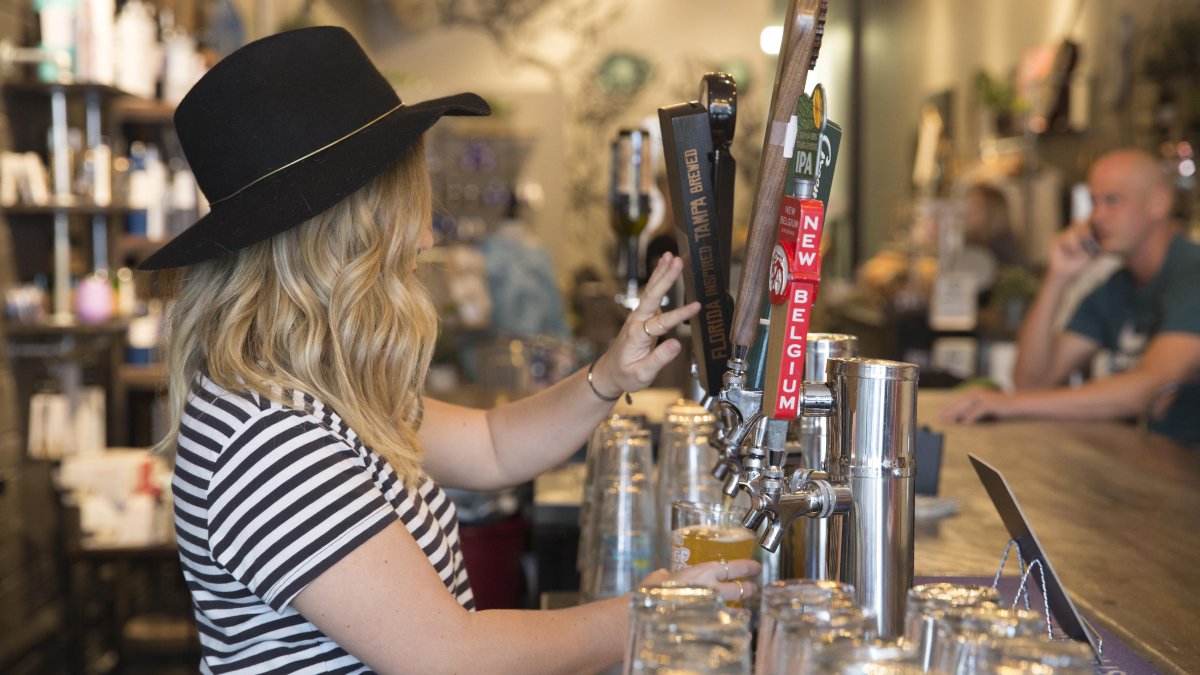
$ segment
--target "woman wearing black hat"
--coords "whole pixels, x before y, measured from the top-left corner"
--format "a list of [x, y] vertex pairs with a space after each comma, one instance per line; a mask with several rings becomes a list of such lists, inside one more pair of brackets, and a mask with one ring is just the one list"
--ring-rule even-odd
[[[677, 341], [656, 339], [698, 311], [695, 305], [656, 315], [654, 309], [681, 272], [681, 261], [667, 256], [648, 281], [641, 308], [633, 313], [609, 351], [590, 368], [535, 396], [485, 412], [422, 399], [421, 389], [436, 334], [436, 316], [415, 275], [418, 254], [430, 246], [431, 195], [420, 136], [442, 115], [488, 115], [488, 105], [471, 93], [405, 106], [348, 33], [336, 28], [313, 28], [276, 35], [248, 45], [215, 66], [182, 101], [175, 117], [181, 143], [213, 210], [144, 263], [147, 269], [181, 268], [169, 327], [170, 433], [157, 447], [175, 453], [175, 520], [184, 575], [192, 593], [203, 647], [202, 672], [574, 672], [598, 669], [619, 659], [626, 626], [627, 600], [620, 598], [553, 612], [475, 611], [459, 545], [456, 512], [437, 483], [488, 490], [525, 481], [566, 459], [604, 417], [619, 393], [643, 388], [681, 348]], [[697, 565], [673, 577], [717, 586], [730, 600], [754, 592], [751, 582], [730, 581], [759, 572], [753, 560]]]

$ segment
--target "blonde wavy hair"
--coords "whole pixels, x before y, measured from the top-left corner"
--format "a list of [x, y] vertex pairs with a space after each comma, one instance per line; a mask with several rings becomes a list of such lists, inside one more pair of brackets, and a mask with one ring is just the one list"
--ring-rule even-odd
[[418, 245], [431, 213], [431, 192], [422, 143], [415, 145], [397, 164], [332, 208], [290, 230], [217, 259], [196, 264], [177, 272], [175, 301], [168, 315], [166, 360], [169, 374], [169, 431], [154, 450], [171, 453], [176, 447], [184, 408], [194, 383], [204, 374], [227, 391], [251, 391], [292, 407], [293, 402], [281, 399], [280, 387], [308, 393], [336, 411], [367, 445], [384, 457], [409, 486], [421, 475], [421, 446], [416, 437], [420, 395], [437, 334], [437, 315], [423, 287], [414, 274]]

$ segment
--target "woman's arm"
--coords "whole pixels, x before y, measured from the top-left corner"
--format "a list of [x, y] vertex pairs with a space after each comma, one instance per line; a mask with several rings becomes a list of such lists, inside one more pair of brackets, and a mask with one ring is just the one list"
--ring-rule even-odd
[[[614, 402], [601, 399], [588, 383], [584, 369], [551, 387], [529, 397], [487, 411], [466, 408], [428, 400], [419, 436], [427, 449], [425, 467], [436, 480], [444, 485], [472, 489], [495, 489], [521, 483], [558, 464], [575, 452], [610, 411]], [[592, 373], [595, 389], [607, 397], [648, 387], [662, 367], [677, 356], [682, 348], [678, 340], [671, 338], [656, 346], [657, 339], [699, 311], [698, 302], [658, 315], [657, 308], [682, 271], [682, 260], [665, 253], [648, 281], [638, 308], [632, 312], [608, 351], [597, 360]]]
[[399, 521], [364, 543], [320, 576], [295, 598], [292, 605], [339, 645], [380, 673], [558, 673], [593, 672], [619, 660], [627, 622], [626, 597], [561, 610], [544, 612], [499, 610], [471, 613], [462, 608], [447, 591], [422, 551]]
[[[628, 624], [628, 596], [552, 611], [500, 610], [468, 612], [453, 599], [404, 525], [395, 522], [341, 559], [296, 596], [293, 606], [339, 645], [380, 673], [564, 673], [595, 672], [621, 659]], [[737, 599], [741, 592], [736, 582], [724, 582], [725, 568], [718, 563], [705, 563], [674, 573], [657, 572], [646, 581], [674, 580], [715, 586], [726, 599]], [[728, 561], [729, 578], [754, 577], [762, 568], [752, 560]], [[742, 582], [746, 597], [751, 597], [757, 590], [752, 582]]]

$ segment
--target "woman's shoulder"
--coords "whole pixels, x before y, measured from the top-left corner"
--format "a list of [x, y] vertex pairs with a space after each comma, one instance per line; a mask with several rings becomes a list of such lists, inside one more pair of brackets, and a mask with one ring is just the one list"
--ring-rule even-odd
[[223, 437], [227, 441], [236, 437], [254, 433], [265, 425], [275, 427], [280, 424], [289, 425], [322, 426], [335, 434], [334, 426], [341, 420], [313, 397], [305, 393], [285, 388], [275, 388], [269, 396], [250, 389], [222, 385], [202, 374], [193, 385], [186, 405], [182, 422], [184, 427], [202, 428], [207, 436]]

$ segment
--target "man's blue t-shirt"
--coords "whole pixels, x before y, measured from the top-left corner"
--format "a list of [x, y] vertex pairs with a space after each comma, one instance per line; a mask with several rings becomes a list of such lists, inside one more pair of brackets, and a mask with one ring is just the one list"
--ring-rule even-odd
[[[1092, 339], [1113, 353], [1115, 370], [1123, 370], [1135, 364], [1150, 341], [1161, 332], [1180, 332], [1200, 335], [1200, 246], [1178, 235], [1171, 242], [1162, 268], [1154, 279], [1144, 287], [1138, 288], [1129, 272], [1122, 267], [1083, 300], [1065, 329]], [[1194, 384], [1180, 391], [1164, 416], [1151, 422], [1151, 428], [1184, 443], [1200, 444], [1200, 384]]]

